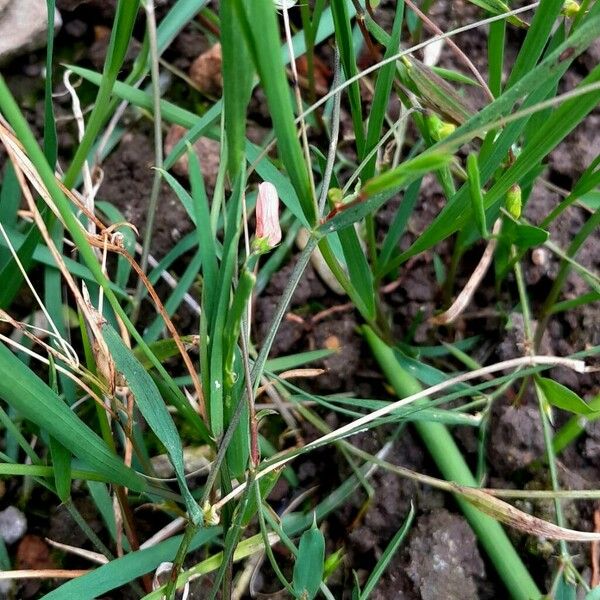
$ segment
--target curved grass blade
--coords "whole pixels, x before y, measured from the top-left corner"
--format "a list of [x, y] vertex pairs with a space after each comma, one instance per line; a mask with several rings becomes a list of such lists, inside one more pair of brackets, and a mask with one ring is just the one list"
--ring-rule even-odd
[[165, 447], [174, 468], [180, 489], [185, 500], [189, 515], [195, 524], [201, 524], [203, 519], [202, 513], [188, 488], [186, 480], [181, 442], [176, 428], [156, 385], [147, 372], [135, 357], [131, 350], [127, 348], [115, 330], [109, 325], [102, 325], [102, 332], [117, 369], [125, 378], [141, 413], [154, 433]]
[[146, 482], [112, 453], [96, 433], [80, 420], [54, 392], [26, 366], [4, 345], [0, 343], [0, 396], [26, 418], [47, 432], [66, 448], [109, 481], [122, 485], [132, 490], [140, 492], [146, 490]]
[[[183, 536], [177, 536], [149, 548], [130, 553], [99, 567], [91, 572], [68, 582], [44, 596], [45, 600], [91, 600], [103, 596], [108, 592], [124, 585], [136, 578], [152, 571], [162, 562], [173, 560], [177, 552]], [[191, 541], [188, 550], [193, 551], [213, 540], [221, 533], [221, 528], [217, 527], [201, 529]]]
[[367, 600], [374, 589], [390, 561], [405, 538], [413, 522], [415, 514], [414, 506], [411, 502], [411, 507], [404, 523], [392, 539], [381, 556], [370, 575], [364, 587], [359, 596], [359, 600]]
[[316, 595], [319, 589], [323, 576], [324, 564], [325, 542], [324, 536], [317, 526], [315, 517], [312, 527], [303, 533], [300, 539], [297, 558], [294, 565], [293, 576], [293, 586], [296, 596], [300, 600], [312, 600]]

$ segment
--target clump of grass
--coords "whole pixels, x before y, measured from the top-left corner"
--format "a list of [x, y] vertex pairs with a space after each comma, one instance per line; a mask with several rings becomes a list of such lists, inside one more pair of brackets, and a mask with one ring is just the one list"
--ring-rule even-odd
[[[541, 373], [556, 364], [581, 373], [593, 370], [585, 361], [599, 352], [598, 346], [569, 357], [539, 356], [540, 341], [551, 315], [598, 300], [599, 276], [577, 262], [577, 252], [598, 226], [598, 211], [594, 209], [568, 248], [557, 248], [548, 229], [566, 208], [595, 190], [600, 181], [597, 157], [542, 224], [530, 224], [522, 212], [550, 154], [600, 102], [599, 65], [573, 89], [558, 95], [559, 84], [576, 59], [600, 37], [600, 3], [545, 0], [514, 10], [500, 2], [476, 2], [482, 19], [453, 31], [442, 31], [428, 14], [432, 3], [397, 2], [390, 32], [381, 28], [374, 6], [338, 0], [276, 6], [272, 0], [222, 0], [217, 15], [204, 0], [177, 0], [158, 24], [152, 1], [119, 0], [102, 74], [72, 64], [68, 69], [99, 88], [93, 108], [84, 124], [79, 145], [61, 179], [55, 174], [57, 150], [52, 98], [53, 46], [50, 34], [46, 62], [44, 144], [41, 148], [4, 80], [0, 76], [0, 138], [9, 155], [0, 192], [0, 316], [15, 332], [0, 336], [0, 414], [5, 452], [0, 455], [0, 474], [44, 487], [65, 504], [97, 552], [61, 547], [98, 564], [92, 572], [12, 572], [9, 554], [0, 546], [5, 577], [62, 577], [69, 580], [48, 593], [46, 598], [97, 597], [128, 584], [143, 598], [170, 597], [193, 578], [212, 573], [211, 597], [237, 597], [263, 553], [282, 588], [295, 598], [334, 597], [327, 578], [341, 563], [340, 553], [327, 554], [320, 523], [362, 486], [371, 495], [370, 476], [381, 468], [452, 493], [512, 598], [527, 600], [543, 594], [500, 524], [560, 541], [560, 558], [550, 593], [559, 598], [582, 589], [591, 600], [596, 594], [572, 564], [567, 541], [598, 541], [600, 535], [567, 529], [562, 512], [562, 497], [597, 498], [600, 491], [561, 491], [555, 457], [582, 432], [581, 419], [596, 419], [598, 401], [587, 403], [571, 391]], [[511, 277], [519, 290], [511, 309], [523, 314], [526, 340], [522, 358], [481, 366], [473, 359], [474, 347], [452, 339], [435, 350], [460, 362], [463, 372], [440, 371], [429, 356], [396, 340], [380, 289], [442, 241], [454, 248], [443, 286], [450, 306], [429, 321], [431, 327], [449, 326], [462, 315], [492, 262], [499, 288]], [[305, 366], [328, 355], [327, 349], [269, 360], [277, 331], [310, 259], [344, 292], [362, 321], [361, 332], [398, 399], [394, 401], [308, 394], [288, 378], [315, 374]], [[492, 404], [509, 387], [537, 395], [547, 454], [539, 463], [548, 469], [552, 489], [539, 494], [555, 501], [556, 524], [527, 515], [497, 497], [533, 497], [530, 491], [485, 489], [483, 444], [476, 478], [452, 437], [451, 425], [478, 427], [484, 440]], [[103, 161], [102, 149], [121, 113], [120, 102], [141, 108], [154, 123], [155, 175], [137, 263], [133, 233], [107, 198], [95, 204], [88, 180], [80, 195], [75, 189], [90, 167]], [[198, 13], [220, 37], [224, 96], [200, 116], [160, 97], [160, 55]], [[294, 514], [276, 515], [268, 495], [281, 476], [297, 487], [292, 461], [326, 445], [336, 449], [354, 474], [309, 510], [300, 501]], [[152, 261], [149, 252], [162, 180], [170, 184], [194, 227], [161, 261]], [[252, 338], [252, 301], [288, 257], [301, 229], [304, 243], [259, 349]], [[560, 255], [560, 271], [538, 315], [533, 312], [521, 265], [527, 252], [541, 245]], [[420, 474], [385, 461], [392, 444], [410, 422], [438, 466], [442, 479]], [[407, 250], [399, 251], [399, 242], [416, 207], [425, 175], [435, 177], [445, 198], [444, 208]], [[270, 234], [258, 240], [249, 226], [257, 201], [256, 179], [268, 182], [284, 204], [280, 221], [269, 220], [270, 232], [282, 225], [285, 236], [276, 250]], [[273, 127], [263, 148], [245, 136], [250, 99], [255, 88], [263, 90]], [[411, 528], [415, 513], [411, 509], [362, 588], [356, 582], [352, 597], [368, 598]], [[278, 452], [267, 431], [305, 419], [322, 433], [315, 441]], [[193, 143], [205, 135], [222, 144], [217, 184], [209, 198]], [[488, 74], [480, 73], [452, 38], [463, 32], [487, 28]], [[89, 528], [71, 500], [74, 480], [83, 481], [107, 528], [102, 539]], [[335, 75], [329, 92], [317, 100], [315, 60], [323, 41], [336, 47]], [[145, 543], [139, 539], [134, 508], [149, 502], [172, 520]], [[374, 427], [394, 432], [376, 456], [355, 447], [352, 435]], [[44, 315], [44, 327], [34, 325], [33, 316], [14, 318], [17, 293], [26, 285]], [[455, 290], [464, 252], [484, 240], [486, 247], [464, 290]], [[201, 485], [185, 463], [184, 446], [202, 446], [211, 463]], [[438, 69], [428, 50], [422, 63], [416, 52], [444, 42], [450, 44], [458, 68]], [[185, 301], [200, 317], [199, 331], [178, 332], [171, 319]], [[146, 35], [130, 73], [122, 71], [137, 19], [146, 23]], [[162, 123], [182, 125], [189, 131], [166, 158], [162, 156]], [[570, 270], [575, 269], [591, 289], [579, 300], [560, 300]], [[522, 28], [523, 40], [512, 66], [505, 58], [507, 29]], [[163, 449], [169, 457], [175, 478], [157, 478], [151, 458]], [[342, 102], [351, 115], [351, 145], [338, 145]], [[377, 211], [397, 196], [403, 199], [387, 227], [378, 226]], [[144, 331], [137, 325], [141, 303], [150, 300], [157, 316]], [[473, 84], [484, 88], [485, 106], [475, 111], [464, 98]], [[572, 420], [554, 434], [550, 420], [553, 408], [573, 413]], [[256, 411], [258, 387], [273, 397], [280, 411]], [[331, 431], [321, 417], [322, 410], [338, 411], [348, 422]], [[166, 271], [179, 257], [194, 253], [178, 282]], [[187, 152], [189, 184], [175, 177], [169, 169]], [[307, 90], [302, 90], [295, 60], [306, 53]], [[281, 565], [271, 547], [279, 542], [288, 550], [292, 566]], [[404, 111], [396, 123], [388, 114], [391, 96], [398, 96]], [[153, 286], [161, 276], [171, 283], [169, 296], [161, 299]], [[172, 573], [163, 587], [147, 576], [159, 567]], [[43, 288], [36, 288], [28, 274], [36, 267], [43, 269]], [[358, 57], [364, 49], [376, 63], [361, 72]], [[409, 120], [418, 134], [409, 149], [404, 134]], [[183, 364], [186, 374], [177, 378], [167, 365]], [[192, 564], [192, 553], [202, 546], [204, 560]], [[189, 292], [200, 281], [199, 302]], [[70, 341], [73, 320], [80, 331]], [[247, 535], [251, 522], [260, 532]]]

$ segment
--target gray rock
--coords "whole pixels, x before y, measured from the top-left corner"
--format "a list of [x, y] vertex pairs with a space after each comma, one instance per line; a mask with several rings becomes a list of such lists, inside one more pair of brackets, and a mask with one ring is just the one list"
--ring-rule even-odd
[[25, 515], [20, 510], [13, 506], [9, 506], [4, 510], [0, 512], [0, 536], [7, 544], [11, 544], [19, 540], [25, 533], [27, 529], [27, 520]]
[[[8, 4], [0, 13], [0, 65], [5, 64], [17, 56], [43, 47], [46, 43], [48, 20], [46, 0], [9, 0]], [[54, 31], [58, 30], [63, 22], [59, 14], [56, 10], [54, 24]], [[1, 5], [4, 0], [0, 0]]]
[[6, 8], [11, 1], [12, 0], [0, 0], [0, 14]]
[[407, 572], [423, 600], [478, 600], [477, 584], [485, 577], [484, 563], [478, 551], [476, 538], [468, 523], [461, 517], [442, 509], [420, 517], [415, 528], [411, 533], [411, 538], [408, 548], [410, 559]]

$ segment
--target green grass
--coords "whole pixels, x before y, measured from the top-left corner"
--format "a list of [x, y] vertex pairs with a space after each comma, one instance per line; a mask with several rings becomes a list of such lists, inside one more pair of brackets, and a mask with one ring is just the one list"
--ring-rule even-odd
[[[533, 189], [544, 178], [549, 156], [600, 103], [600, 66], [596, 66], [573, 88], [559, 94], [580, 56], [600, 37], [600, 2], [584, 2], [578, 14], [564, 17], [562, 0], [545, 0], [516, 12], [500, 1], [473, 1], [479, 18], [461, 30], [486, 37], [488, 100], [476, 111], [465, 100], [483, 74], [463, 72], [464, 56], [440, 66], [423, 64], [417, 51], [439, 38], [455, 38], [456, 30], [430, 37], [408, 2], [397, 1], [389, 30], [381, 27], [380, 10], [355, 0], [317, 0], [278, 10], [272, 0], [222, 0], [217, 14], [206, 0], [177, 0], [157, 23], [152, 1], [118, 1], [104, 67], [99, 73], [75, 64], [68, 68], [97, 90], [79, 145], [63, 166], [62, 182], [55, 177], [58, 148], [53, 91], [65, 68], [55, 60], [52, 34], [47, 44], [43, 139], [38, 141], [5, 80], [0, 76], [1, 141], [11, 155], [0, 182], [0, 309], [14, 334], [0, 336], [0, 477], [24, 479], [20, 499], [24, 510], [38, 485], [68, 508], [90, 544], [108, 560], [87, 574], [47, 588], [46, 599], [94, 598], [129, 585], [143, 598], [173, 597], [176, 587], [201, 574], [213, 574], [209, 597], [230, 597], [248, 558], [267, 554], [263, 569], [295, 598], [338, 597], [331, 573], [342, 566], [343, 545], [330, 553], [324, 519], [355, 496], [381, 493], [368, 481], [379, 468], [450, 493], [470, 525], [509, 596], [516, 599], [596, 597], [573, 562], [567, 539], [589, 539], [566, 528], [556, 457], [583, 434], [583, 424], [600, 416], [598, 397], [589, 402], [543, 373], [555, 364], [584, 373], [600, 347], [587, 347], [571, 357], [539, 357], [541, 341], [551, 319], [599, 300], [599, 275], [578, 262], [578, 253], [599, 227], [600, 156], [595, 158], [541, 223], [531, 223], [523, 216]], [[332, 355], [326, 348], [274, 358], [269, 355], [293, 295], [311, 259], [342, 288], [358, 319], [370, 362], [390, 384], [390, 397], [360, 398], [352, 389], [329, 395], [308, 392], [285, 374]], [[497, 294], [489, 308], [499, 315], [522, 314], [526, 340], [522, 357], [505, 363], [479, 362], [488, 343], [484, 334], [463, 341], [458, 328], [430, 324], [432, 346], [415, 345], [410, 335], [419, 322], [400, 324], [407, 337], [400, 339], [382, 288], [410, 271], [413, 261], [435, 257], [441, 312], [458, 295], [457, 276], [470, 276], [464, 254], [474, 255], [491, 243]], [[71, 192], [82, 180], [84, 164], [102, 162], [95, 150], [120, 102], [136, 107], [152, 125], [154, 180], [137, 263], [135, 235], [109, 197], [96, 200], [97, 234], [91, 234]], [[529, 391], [537, 398], [546, 451], [533, 465], [550, 483], [543, 497], [554, 500], [554, 523], [545, 523], [512, 509], [485, 489], [486, 445], [491, 409], [509, 390], [518, 399]], [[161, 57], [185, 26], [201, 28], [211, 23], [222, 46], [223, 94], [197, 114], [161, 89]], [[327, 445], [334, 468], [353, 473], [336, 487], [320, 486], [313, 501], [300, 501], [291, 514], [276, 514], [269, 496], [281, 473], [296, 488], [295, 460]], [[163, 182], [169, 185], [189, 218], [193, 230], [151, 264], [149, 255]], [[253, 242], [257, 181], [271, 181], [280, 196], [283, 242], [274, 250]], [[420, 515], [416, 497], [413, 510], [397, 517], [397, 530], [364, 582], [346, 581], [346, 592], [361, 600], [370, 597]], [[386, 461], [387, 452], [408, 427], [414, 428], [439, 471], [439, 477], [415, 473]], [[530, 297], [523, 272], [530, 250], [542, 246], [558, 255], [558, 272], [545, 299]], [[543, 574], [528, 572], [534, 558], [509, 540], [504, 525], [535, 535], [555, 535], [560, 559]], [[260, 343], [255, 338], [254, 301], [295, 253], [297, 259]], [[150, 503], [185, 533], [140, 548], [136, 509]], [[403, 252], [399, 245], [433, 177], [443, 192], [443, 208]], [[210, 196], [192, 144], [202, 135], [221, 142], [217, 185]], [[568, 207], [584, 203], [587, 219], [565, 248], [559, 248], [551, 229]], [[247, 129], [252, 94], [259, 89], [271, 122], [263, 146], [249, 142]], [[75, 487], [88, 493], [107, 527], [97, 536], [78, 512], [71, 496]], [[475, 427], [480, 440], [475, 476], [453, 436], [453, 426]], [[320, 99], [316, 83], [323, 42], [336, 51], [332, 88]], [[211, 460], [206, 478], [188, 477], [183, 449], [203, 446]], [[313, 442], [282, 447], [279, 434], [306, 421], [320, 434]], [[34, 317], [19, 308], [19, 293], [33, 298], [36, 312], [43, 308], [50, 337], [28, 326]], [[354, 433], [377, 428], [383, 447], [373, 456], [356, 447]], [[173, 123], [189, 130], [170, 154], [163, 157], [162, 130]], [[148, 577], [164, 561], [174, 562], [171, 582], [165, 589], [151, 590]], [[282, 411], [256, 410], [257, 389], [268, 381]], [[174, 322], [185, 304], [200, 319], [198, 330], [177, 331]], [[166, 452], [176, 475], [168, 481], [157, 478], [151, 458]], [[577, 300], [564, 295], [569, 275], [579, 276], [590, 289]], [[294, 82], [291, 54], [306, 57], [306, 74]], [[172, 165], [186, 153], [190, 177], [175, 177]], [[402, 199], [386, 224], [376, 217], [391, 200]], [[131, 67], [124, 66], [135, 35], [144, 36]], [[0, 547], [2, 570], [13, 569], [11, 549]], [[557, 410], [573, 416], [555, 432], [552, 417]], [[595, 498], [599, 490], [571, 490], [568, 497]], [[323, 416], [334, 411], [343, 425], [331, 430]], [[498, 495], [529, 497], [530, 490], [498, 490]], [[399, 99], [404, 111], [394, 123], [391, 100]], [[515, 62], [506, 47], [520, 30]], [[22, 198], [36, 218], [31, 223], [20, 211]], [[153, 288], [163, 278], [171, 285], [160, 297]], [[300, 228], [308, 240], [301, 251], [294, 250]], [[288, 550], [287, 559], [270, 548], [277, 540]], [[120, 126], [111, 133], [114, 145], [126, 130]], [[371, 54], [372, 66], [361, 71], [362, 57]], [[103, 230], [104, 224], [117, 226], [117, 238]], [[428, 15], [436, 2], [417, 3]], [[143, 306], [152, 317], [140, 326]], [[438, 255], [441, 242], [453, 256]], [[103, 250], [117, 258], [104, 264]], [[286, 40], [286, 17], [293, 26]]]

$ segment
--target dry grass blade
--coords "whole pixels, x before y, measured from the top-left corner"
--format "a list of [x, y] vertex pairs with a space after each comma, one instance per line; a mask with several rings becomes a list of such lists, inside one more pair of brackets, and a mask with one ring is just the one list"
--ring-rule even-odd
[[[293, 369], [283, 372], [278, 375], [278, 379], [307, 378], [314, 378], [319, 376], [326, 372], [326, 369], [316, 368], [300, 368], [298, 369]], [[256, 395], [259, 396], [269, 388], [275, 385], [274, 382], [269, 382], [258, 388]]]
[[497, 237], [501, 229], [502, 219], [497, 219], [494, 225], [492, 235], [478, 264], [465, 286], [453, 303], [446, 311], [438, 315], [431, 317], [430, 322], [433, 325], [442, 325], [454, 322], [466, 308], [470, 302], [474, 294], [486, 273], [491, 263], [497, 243]]
[[57, 542], [49, 538], [45, 538], [47, 543], [56, 548], [65, 552], [91, 561], [98, 564], [106, 564], [110, 561], [102, 554], [81, 548]]
[[483, 512], [489, 515], [498, 521], [524, 532], [549, 539], [557, 540], [591, 542], [600, 541], [600, 533], [586, 532], [573, 530], [556, 525], [526, 513], [503, 501], [477, 489], [465, 487], [453, 484], [455, 491]]
[[[101, 344], [103, 339], [98, 327], [97, 319], [90, 313], [89, 306], [84, 300], [58, 251], [54, 245], [24, 180], [25, 176], [54, 213], [60, 218], [58, 211], [36, 170], [12, 132], [4, 124], [0, 123], [0, 138], [8, 151], [37, 226], [40, 230], [58, 266], [66, 280], [96, 339]], [[93, 221], [100, 231], [100, 235], [91, 235], [86, 232], [87, 241], [92, 247], [117, 253], [125, 258], [140, 278], [153, 301], [176, 345], [189, 373], [199, 401], [201, 416], [205, 418], [204, 396], [198, 374], [180, 337], [161, 300], [140, 266], [123, 246], [121, 237], [117, 234], [111, 236], [112, 228], [105, 226], [77, 197], [61, 183], [61, 188], [67, 196], [89, 219]], [[110, 354], [106, 348], [106, 355]]]
[[0, 571], [0, 580], [23, 579], [73, 579], [88, 574], [90, 570], [78, 570], [56, 569], [43, 569], [35, 570], [22, 570]]

